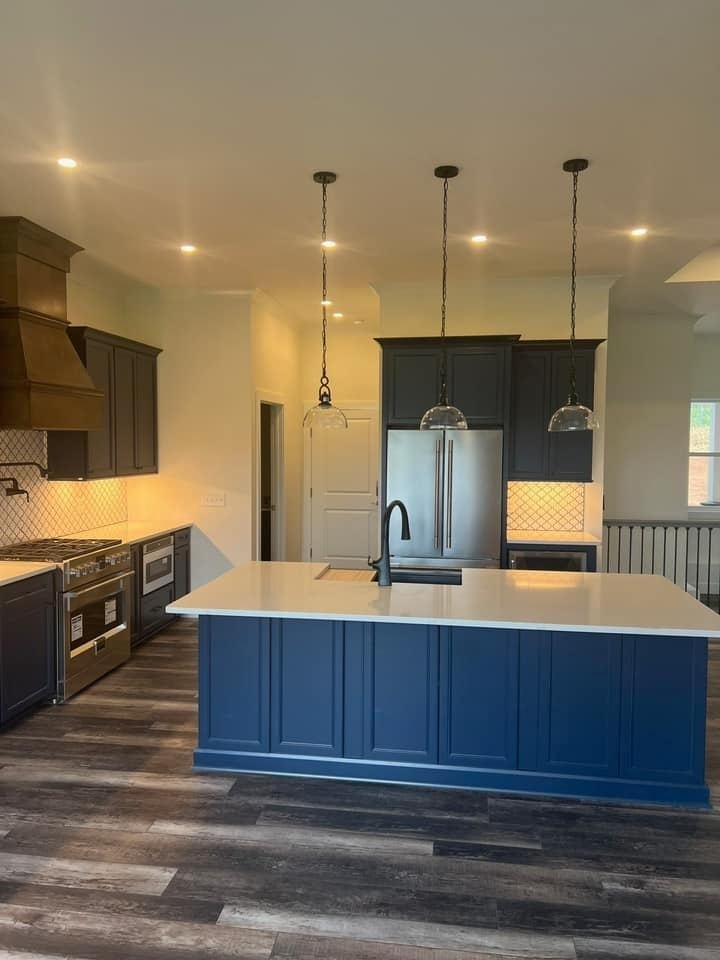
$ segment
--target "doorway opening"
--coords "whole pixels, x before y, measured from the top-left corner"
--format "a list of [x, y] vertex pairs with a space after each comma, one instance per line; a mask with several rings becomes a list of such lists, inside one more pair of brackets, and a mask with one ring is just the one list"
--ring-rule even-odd
[[284, 407], [280, 404], [262, 401], [259, 404], [258, 455], [258, 503], [259, 509], [257, 558], [263, 561], [280, 560], [284, 559], [283, 536], [283, 428]]

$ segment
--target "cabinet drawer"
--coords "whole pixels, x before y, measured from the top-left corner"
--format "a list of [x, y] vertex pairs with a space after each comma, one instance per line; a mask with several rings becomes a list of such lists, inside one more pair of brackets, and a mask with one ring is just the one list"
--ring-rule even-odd
[[0, 588], [0, 602], [5, 608], [7, 615], [13, 615], [18, 610], [44, 603], [54, 604], [55, 598], [55, 573], [49, 572], [11, 583]]
[[140, 604], [140, 630], [143, 635], [149, 630], [153, 629], [163, 623], [171, 620], [174, 616], [165, 612], [165, 607], [174, 600], [174, 586], [170, 584], [142, 597]]

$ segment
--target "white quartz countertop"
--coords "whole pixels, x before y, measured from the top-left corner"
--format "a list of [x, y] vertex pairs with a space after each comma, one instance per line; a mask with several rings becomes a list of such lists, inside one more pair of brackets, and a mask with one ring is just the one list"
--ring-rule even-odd
[[192, 526], [192, 522], [182, 522], [178, 523], [157, 521], [158, 522], [130, 522], [111, 525], [78, 532], [68, 535], [69, 538], [108, 539], [119, 539], [124, 544], [132, 545], [146, 540], [164, 536]]
[[37, 575], [55, 570], [56, 564], [52, 562], [46, 562], [4, 561], [0, 561], [0, 587]]
[[398, 584], [382, 589], [377, 584], [318, 579], [328, 566], [320, 563], [247, 562], [169, 605], [167, 611], [174, 614], [343, 620], [574, 631], [720, 637], [720, 617], [663, 577], [647, 575], [463, 569], [463, 586]]
[[548, 531], [526, 530], [507, 530], [506, 540], [509, 545], [518, 543], [529, 544], [577, 545], [596, 546], [602, 544], [602, 539], [592, 534], [582, 531]]

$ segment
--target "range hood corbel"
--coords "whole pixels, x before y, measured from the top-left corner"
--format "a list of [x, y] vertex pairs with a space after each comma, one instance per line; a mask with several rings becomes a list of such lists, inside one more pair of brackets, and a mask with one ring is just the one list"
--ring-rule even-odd
[[93, 430], [102, 427], [104, 399], [102, 392], [97, 390], [68, 337], [66, 277], [70, 269], [70, 258], [83, 248], [21, 217], [0, 217], [0, 429], [43, 430]]

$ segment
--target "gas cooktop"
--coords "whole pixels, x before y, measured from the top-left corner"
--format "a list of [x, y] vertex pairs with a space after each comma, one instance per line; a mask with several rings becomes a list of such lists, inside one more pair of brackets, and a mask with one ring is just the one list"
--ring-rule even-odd
[[73, 539], [51, 538], [17, 543], [0, 548], [0, 560], [16, 560], [61, 562], [73, 558], [82, 556], [105, 547], [118, 545], [123, 542], [118, 539]]

